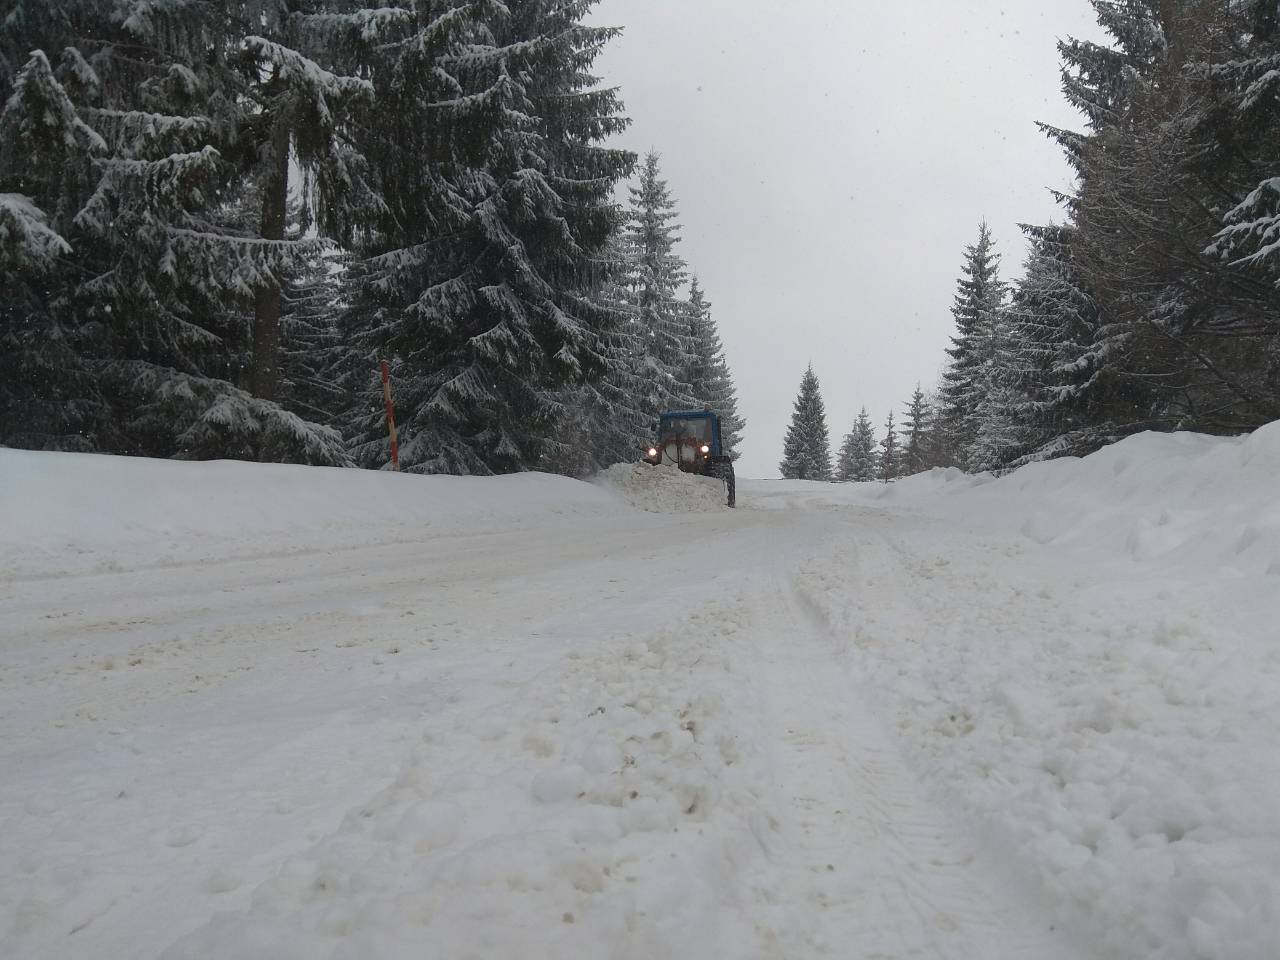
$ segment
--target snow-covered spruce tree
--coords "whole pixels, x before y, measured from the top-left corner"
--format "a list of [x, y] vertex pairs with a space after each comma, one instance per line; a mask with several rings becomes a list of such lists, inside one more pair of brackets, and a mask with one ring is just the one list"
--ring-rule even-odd
[[309, 421], [341, 429], [342, 415], [350, 401], [340, 383], [340, 371], [350, 355], [338, 321], [346, 306], [352, 257], [335, 247], [318, 252], [300, 269], [291, 272], [282, 291], [282, 309], [280, 329], [278, 400], [282, 406]]
[[[368, 184], [365, 159], [350, 147], [347, 134], [353, 118], [373, 106], [373, 86], [366, 78], [335, 75], [285, 42], [300, 44], [299, 22], [289, 17], [291, 5], [275, 0], [250, 21], [268, 34], [243, 37], [240, 63], [248, 90], [258, 107], [247, 119], [239, 140], [245, 172], [262, 201], [256, 228], [260, 239], [277, 244], [287, 241], [291, 164], [303, 174], [298, 187], [304, 194], [302, 227], [316, 221], [323, 235], [349, 244], [359, 225], [376, 215], [382, 203]], [[254, 396], [270, 400], [277, 399], [281, 348], [280, 324], [285, 285], [267, 279], [255, 291], [250, 383]], [[316, 251], [303, 249], [294, 262], [308, 256], [314, 261]]]
[[[39, 179], [37, 153], [26, 148], [35, 127], [48, 122], [47, 102], [30, 95], [36, 86], [62, 103], [60, 124], [78, 123], [94, 134], [63, 136], [67, 151], [58, 184], [46, 179], [39, 196], [28, 197], [69, 246], [64, 275], [51, 279], [45, 314], [25, 320], [57, 326], [94, 382], [109, 432], [46, 439], [41, 444], [163, 456], [217, 456], [338, 463], [346, 459], [339, 438], [238, 389], [249, 328], [246, 317], [260, 288], [278, 285], [305, 246], [264, 240], [235, 215], [243, 184], [236, 156], [261, 109], [244, 91], [244, 74], [233, 61], [244, 51], [241, 13], [260, 26], [264, 4], [205, 6], [170, 0], [132, 0], [116, 4], [54, 4], [65, 16], [6, 18], [0, 30], [3, 59], [11, 64], [15, 47], [29, 43], [39, 51], [0, 93], [5, 102], [0, 182], [19, 185]], [[37, 387], [34, 404], [52, 406], [58, 399]], [[24, 33], [34, 22], [42, 32], [38, 37]], [[59, 65], [50, 80], [50, 50]], [[19, 357], [18, 366], [38, 367]]]
[[1225, 216], [1226, 225], [1210, 249], [1211, 253], [1239, 257], [1238, 263], [1274, 273], [1280, 269], [1280, 176], [1266, 179]]
[[[363, 129], [360, 144], [387, 208], [372, 222], [349, 272], [350, 303], [339, 319], [340, 338], [351, 350], [337, 357], [329, 375], [350, 402], [342, 418], [357, 464], [368, 467], [389, 467], [391, 460], [379, 379], [379, 359], [390, 361], [402, 439], [401, 457], [407, 469], [462, 472], [481, 463], [480, 455], [468, 451], [454, 424], [464, 408], [444, 393], [457, 357], [451, 356], [454, 316], [474, 302], [474, 288], [464, 277], [445, 240], [464, 236], [474, 209], [463, 182], [469, 170], [458, 146], [471, 99], [451, 71], [451, 62], [482, 30], [465, 4], [388, 8], [385, 16], [372, 9], [313, 17], [306, 24], [314, 41], [334, 51], [350, 65], [360, 64], [374, 83], [378, 109]], [[476, 118], [472, 138], [485, 143], [492, 122]]]
[[837, 475], [837, 479], [842, 482], [870, 482], [876, 478], [878, 467], [877, 447], [872, 421], [864, 407], [858, 417], [852, 431], [846, 436], [840, 452]]
[[1010, 338], [1018, 346], [1025, 370], [1011, 413], [1020, 425], [1022, 454], [1001, 466], [1013, 466], [1062, 455], [1084, 455], [1126, 435], [1124, 424], [1132, 418], [1132, 389], [1121, 390], [1106, 360], [1106, 343], [1099, 337], [1102, 329], [1098, 309], [1073, 259], [1072, 247], [1078, 233], [1074, 225], [1024, 228], [1029, 246], [1022, 278], [1016, 283], [1006, 315]]
[[[647, 391], [637, 372], [635, 361], [640, 352], [640, 339], [634, 314], [626, 300], [626, 292], [615, 279], [599, 282], [594, 298], [614, 311], [616, 319], [601, 336], [599, 352], [603, 366], [600, 372], [584, 381], [568, 384], [561, 393], [563, 413], [557, 430], [564, 442], [556, 453], [548, 458], [545, 469], [577, 477], [585, 477], [617, 463], [632, 462], [653, 442], [654, 422], [639, 407]], [[610, 264], [608, 274], [611, 278], [625, 278], [625, 263], [619, 235], [610, 244], [606, 255]]]
[[901, 476], [910, 476], [930, 469], [936, 465], [933, 461], [930, 436], [933, 409], [921, 387], [918, 383], [908, 404], [906, 426], [902, 442]]
[[819, 481], [831, 481], [832, 475], [829, 436], [824, 404], [821, 396], [819, 380], [810, 365], [804, 374], [794, 406], [792, 421], [784, 442], [784, 458], [779, 468], [783, 478]]
[[696, 277], [691, 282], [687, 311], [692, 350], [683, 380], [689, 383], [695, 409], [708, 409], [718, 414], [721, 420], [724, 452], [736, 459], [745, 423], [738, 415], [736, 391], [710, 304], [706, 299]]
[[[1155, 68], [1168, 53], [1168, 45], [1158, 10], [1159, 0], [1090, 0], [1099, 23], [1114, 39], [1114, 44], [1068, 39], [1059, 42], [1064, 92], [1071, 103], [1083, 113], [1091, 129], [1098, 130], [1124, 122], [1135, 97], [1148, 82]], [[1080, 135], [1069, 135], [1068, 140], [1077, 140]]]
[[579, 254], [573, 306], [581, 321], [580, 344], [567, 378], [579, 404], [589, 401], [591, 418], [603, 426], [603, 432], [575, 433], [570, 410], [566, 410], [547, 443], [540, 467], [554, 470], [561, 459], [581, 456], [583, 446], [590, 445], [590, 456], [600, 467], [631, 460], [652, 441], [652, 425], [640, 411], [638, 384], [630, 360], [634, 355], [636, 329], [622, 286], [627, 277], [627, 258], [621, 254], [627, 217], [622, 207], [611, 202], [615, 186], [633, 172], [637, 158], [630, 152], [601, 147], [604, 140], [628, 126], [616, 88], [602, 88], [592, 72], [600, 51], [621, 32], [615, 28], [587, 27], [582, 24], [598, 0], [508, 3], [512, 16], [511, 36], [576, 36], [574, 44], [547, 44], [542, 51], [542, 68], [535, 74], [528, 94], [547, 132], [549, 170], [563, 199], [580, 211], [578, 240], [587, 239]]
[[680, 291], [687, 278], [687, 264], [674, 250], [679, 240], [678, 214], [667, 183], [661, 176], [659, 154], [650, 151], [641, 164], [638, 183], [631, 188], [630, 217], [626, 233], [626, 247], [630, 269], [627, 285], [629, 303], [638, 327], [641, 349], [635, 360], [638, 377], [648, 388], [640, 408], [653, 420], [664, 410], [691, 408], [695, 403], [692, 387], [686, 378], [694, 348]]
[[979, 434], [981, 408], [988, 388], [988, 377], [996, 360], [1001, 330], [999, 320], [1005, 297], [1005, 288], [999, 277], [1000, 255], [994, 250], [994, 241], [987, 224], [982, 222], [977, 243], [967, 247], [952, 311], [956, 326], [942, 388], [944, 405], [941, 414], [942, 425], [954, 447], [961, 453], [962, 465], [968, 466], [970, 451]]
[[975, 419], [976, 431], [967, 452], [966, 461], [970, 471], [1001, 471], [1033, 445], [1028, 398], [1036, 378], [1044, 373], [1034, 368], [1031, 355], [1036, 345], [1023, 337], [1024, 329], [1013, 325], [1007, 305], [997, 312], [993, 319], [993, 331], [991, 351], [983, 374], [983, 386], [978, 402]]
[[1023, 227], [1030, 246], [1022, 277], [1014, 286], [1010, 302], [997, 318], [1000, 332], [986, 378], [986, 388], [978, 413], [979, 432], [969, 450], [969, 469], [997, 471], [1065, 453], [1088, 453], [1125, 435], [1133, 416], [1134, 387], [1121, 389], [1105, 361], [1108, 348], [1123, 348], [1106, 340], [1094, 299], [1085, 289], [1071, 249], [1079, 230], [1070, 226]]
[[940, 413], [946, 406], [942, 395], [946, 384], [940, 376], [939, 382], [932, 390], [925, 393], [925, 399], [933, 415], [927, 438], [928, 459], [933, 467], [956, 467], [961, 459], [959, 452]]
[[[1139, 349], [1132, 324], [1110, 321], [1088, 285], [1101, 275], [1088, 268], [1090, 228], [1077, 225], [1081, 196], [1058, 195], [1071, 216], [1065, 226], [1024, 227], [1030, 246], [1025, 272], [1014, 293], [1008, 318], [1017, 335], [1033, 344], [1032, 364], [1039, 372], [1027, 393], [1031, 448], [1012, 465], [1057, 456], [1087, 454], [1145, 424], [1158, 401], [1148, 381], [1121, 377]], [[1090, 178], [1100, 130], [1114, 130], [1117, 141], [1131, 138], [1133, 122], [1130, 106], [1165, 51], [1164, 33], [1149, 2], [1095, 5], [1101, 22], [1119, 42], [1113, 45], [1074, 40], [1060, 42], [1064, 93], [1086, 118], [1091, 132], [1081, 133], [1040, 124], [1042, 130], [1060, 145], [1083, 185]]]
[[[1232, 243], [1248, 238], [1256, 216], [1239, 206], [1279, 170], [1277, 89], [1270, 63], [1275, 54], [1274, 4], [1095, 0], [1095, 9], [1113, 44], [1068, 41], [1061, 46], [1066, 94], [1089, 121], [1085, 134], [1052, 130], [1078, 172], [1079, 190], [1068, 202], [1074, 232], [1071, 261], [1098, 310], [1098, 330], [1088, 350], [1099, 382], [1106, 385], [1106, 402], [1083, 411], [1096, 422], [1079, 426], [1072, 434], [1100, 440], [1144, 429], [1246, 430], [1280, 415], [1280, 388], [1265, 358], [1275, 341], [1280, 294], [1250, 249]], [[1089, 445], [1072, 440], [1059, 446], [1088, 453]]]
[[878, 467], [878, 478], [886, 483], [896, 479], [901, 476], [902, 466], [902, 454], [893, 411], [889, 412], [885, 427], [886, 432], [884, 438], [880, 442], [880, 451]]
[[405, 468], [418, 472], [487, 474], [532, 468], [561, 458], [562, 391], [574, 380], [589, 380], [607, 367], [606, 339], [616, 328], [618, 313], [595, 295], [608, 265], [607, 246], [620, 218], [610, 193], [632, 168], [634, 156], [599, 144], [625, 125], [615, 91], [599, 89], [588, 68], [615, 31], [581, 25], [589, 4], [564, 0], [477, 3], [423, 2], [393, 17], [368, 16], [352, 28], [376, 39], [373, 78], [380, 104], [366, 149], [389, 207], [356, 277], [361, 290], [344, 322], [347, 332], [369, 357], [367, 391], [351, 418], [359, 461], [371, 466], [387, 463], [387, 443], [376, 397], [373, 358], [382, 353], [393, 362]]
[[67, 40], [75, 36], [77, 22], [90, 22], [92, 0], [8, 0], [0, 20], [0, 89], [11, 89], [18, 74], [36, 49], [59, 51]]
[[[71, 303], [76, 287], [72, 245], [65, 237], [80, 198], [88, 191], [92, 176], [91, 159], [107, 150], [102, 138], [80, 119], [43, 51], [36, 50], [20, 72], [13, 72], [4, 110], [0, 117], [0, 290], [0, 429], [0, 444], [30, 448], [94, 450], [111, 443], [111, 411], [106, 398], [101, 394], [89, 360], [92, 332], [76, 321]], [[22, 6], [10, 16], [21, 15]]]
[[[1240, 11], [1241, 20], [1236, 30], [1243, 55], [1209, 63], [1202, 68], [1212, 82], [1232, 92], [1228, 98], [1230, 109], [1218, 111], [1206, 125], [1220, 142], [1236, 147], [1233, 155], [1248, 154], [1254, 171], [1241, 171], [1236, 196], [1248, 189], [1247, 195], [1224, 214], [1224, 227], [1206, 253], [1221, 260], [1237, 275], [1241, 272], [1270, 287], [1269, 294], [1280, 288], [1280, 150], [1276, 145], [1280, 116], [1280, 10], [1272, 0], [1254, 0]], [[1252, 358], [1260, 380], [1254, 388], [1268, 408], [1280, 394], [1280, 326], [1275, 309], [1270, 309], [1271, 329], [1263, 328]], [[1253, 300], [1275, 302], [1270, 296], [1263, 298], [1257, 287], [1252, 287]]]

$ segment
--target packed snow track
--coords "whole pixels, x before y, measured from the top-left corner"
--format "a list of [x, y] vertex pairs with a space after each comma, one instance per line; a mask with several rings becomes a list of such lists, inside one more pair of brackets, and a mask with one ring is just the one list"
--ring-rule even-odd
[[[1277, 688], [1274, 514], [1254, 517], [1245, 560], [1223, 578], [1044, 543], [1045, 520], [981, 521], [982, 490], [891, 489], [743, 483], [739, 507], [658, 512], [619, 489], [541, 477], [462, 482], [238, 465], [173, 465], [0, 452], [13, 483], [0, 497], [0, 955], [24, 958], [709, 958], [1241, 958], [1263, 960], [1277, 939]], [[18, 500], [64, 502], [78, 470], [88, 477], [70, 516], [15, 510]], [[928, 507], [960, 496], [963, 510]]]

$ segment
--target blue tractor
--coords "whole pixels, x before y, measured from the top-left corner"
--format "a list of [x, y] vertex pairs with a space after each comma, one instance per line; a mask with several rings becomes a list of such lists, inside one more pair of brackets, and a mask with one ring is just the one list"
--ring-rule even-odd
[[661, 414], [655, 443], [649, 450], [645, 461], [655, 465], [666, 463], [675, 464], [681, 471], [720, 479], [725, 483], [727, 490], [727, 506], [736, 506], [736, 482], [732, 458], [723, 451], [720, 417], [711, 411], [675, 411]]

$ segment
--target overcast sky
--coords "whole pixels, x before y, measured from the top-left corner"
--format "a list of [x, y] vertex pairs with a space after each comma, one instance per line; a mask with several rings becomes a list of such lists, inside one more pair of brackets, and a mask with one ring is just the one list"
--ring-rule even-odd
[[739, 475], [776, 477], [783, 439], [802, 372], [811, 361], [822, 382], [834, 453], [864, 404], [879, 427], [891, 407], [900, 412], [918, 379], [927, 387], [938, 377], [952, 326], [949, 311], [963, 252], [985, 216], [999, 239], [1008, 276], [1020, 273], [1024, 247], [1016, 224], [1061, 218], [1047, 188], [1067, 188], [1071, 178], [1059, 150], [1040, 135], [1033, 121], [1080, 126], [1060, 94], [1055, 39], [1100, 36], [1086, 0], [649, 0], [600, 0], [593, 21], [626, 27], [596, 66], [608, 84], [621, 86], [633, 125], [621, 143], [638, 151], [658, 149], [684, 224], [681, 251], [712, 300], [748, 425]]

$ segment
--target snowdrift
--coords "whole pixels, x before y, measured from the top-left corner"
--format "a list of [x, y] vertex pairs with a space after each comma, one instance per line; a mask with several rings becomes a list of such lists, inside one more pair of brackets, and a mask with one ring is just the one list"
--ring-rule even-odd
[[122, 566], [192, 562], [215, 557], [254, 555], [264, 550], [294, 552], [332, 541], [336, 531], [374, 543], [433, 533], [480, 532], [526, 523], [548, 515], [616, 513], [617, 505], [604, 491], [587, 484], [541, 473], [489, 478], [428, 477], [394, 473], [224, 461], [195, 463], [109, 456], [0, 450], [0, 574], [14, 576], [116, 569]]
[[828, 623], [920, 770], [942, 796], [956, 799], [1038, 878], [1073, 926], [1093, 930], [1100, 956], [1175, 959], [1272, 960], [1280, 934], [1280, 781], [1280, 422], [1242, 438], [1216, 438], [1186, 434], [1135, 436], [1088, 457], [1031, 465], [1001, 479], [939, 470], [885, 487], [859, 486], [808, 494], [829, 509], [888, 507], [889, 526], [872, 514], [855, 522], [862, 534], [801, 572], [797, 588]]
[[1071, 458], [1030, 465], [998, 480], [987, 473], [973, 478], [955, 470], [938, 470], [861, 493], [875, 502], [913, 507], [947, 515], [985, 529], [1014, 529], [1035, 543], [1095, 551], [1140, 562], [1163, 561], [1213, 569], [1231, 575], [1280, 575], [1280, 425], [1278, 421], [1246, 437], [1224, 439], [1189, 433], [1137, 435], [1082, 459]]
[[633, 506], [651, 513], [688, 513], [709, 512], [727, 509], [725, 484], [720, 480], [684, 473], [673, 465], [665, 464], [655, 466], [645, 463], [633, 464], [617, 464], [598, 475], [596, 483], [614, 492]]

